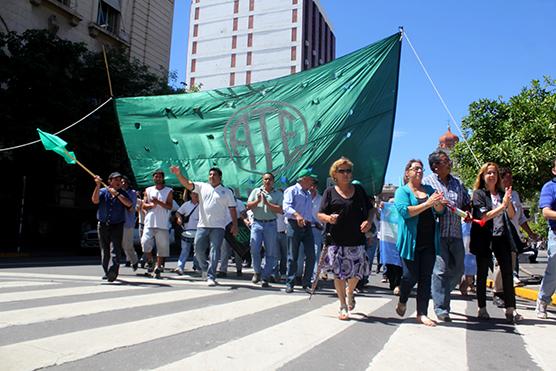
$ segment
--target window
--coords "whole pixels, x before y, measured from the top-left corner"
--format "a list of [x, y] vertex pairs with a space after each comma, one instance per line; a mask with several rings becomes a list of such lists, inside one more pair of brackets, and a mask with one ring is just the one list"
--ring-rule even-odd
[[234, 67], [236, 67], [236, 54], [231, 54], [231, 65], [232, 69]]
[[250, 15], [248, 19], [248, 28], [251, 29], [253, 28], [254, 19], [253, 15]]
[[118, 34], [119, 28], [120, 9], [119, 5], [120, 1], [118, 0], [100, 0], [99, 3], [97, 17], [97, 24], [105, 30], [114, 34]]
[[190, 82], [189, 87], [191, 88], [195, 86], [195, 79], [193, 76], [191, 79], [190, 77]]
[[253, 43], [253, 35], [254, 34], [250, 33], [248, 35], [247, 45], [248, 47], [252, 47]]
[[296, 66], [291, 66], [290, 68], [290, 72], [291, 74], [295, 74], [296, 72]]
[[254, 0], [250, 0], [249, 3], [249, 11], [254, 11], [254, 2], [255, 2]]
[[195, 24], [193, 30], [193, 37], [197, 37], [198, 35], [198, 26], [199, 25]]
[[291, 60], [294, 61], [296, 60], [296, 47], [294, 46], [292, 47], [291, 48]]
[[233, 31], [237, 31], [238, 29], [238, 18], [234, 18], [233, 21]]
[[294, 5], [298, 4], [298, 0], [292, 0], [292, 4]]
[[293, 9], [292, 12], [292, 23], [297, 23], [298, 11], [297, 9]]
[[295, 27], [291, 29], [291, 41], [293, 42], [297, 41], [297, 27], [296, 29]]
[[191, 72], [195, 72], [196, 68], [196, 59], [192, 59], [191, 64]]
[[197, 41], [193, 41], [192, 44], [192, 54], [196, 54], [197, 52]]
[[195, 9], [194, 15], [194, 19], [197, 20], [199, 19], [200, 9], [201, 8], [197, 7]]
[[234, 3], [234, 14], [237, 14], [239, 10], [239, 0], [235, 0]]
[[235, 84], [235, 74], [236, 73], [232, 72], [230, 74], [230, 79], [229, 84], [230, 86], [234, 86]]
[[246, 74], [246, 84], [251, 84], [251, 71], [247, 71]]
[[234, 35], [232, 37], [232, 49], [236, 49], [237, 47], [237, 37], [238, 36]]
[[71, 7], [71, 0], [55, 0], [58, 2], [68, 7]]
[[250, 50], [248, 53], [247, 51], [246, 60], [246, 65], [251, 65], [252, 63], [252, 53]]

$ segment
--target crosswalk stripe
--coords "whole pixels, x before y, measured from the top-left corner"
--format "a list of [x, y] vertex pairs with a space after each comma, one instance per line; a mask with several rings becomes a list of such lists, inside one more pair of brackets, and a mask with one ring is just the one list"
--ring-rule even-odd
[[307, 296], [278, 294], [279, 295], [261, 295], [249, 299], [166, 315], [115, 325], [101, 327], [12, 344], [0, 347], [0, 358], [5, 371], [13, 370], [34, 369], [56, 365], [85, 358], [115, 349], [134, 345], [185, 332], [205, 326], [232, 320], [236, 318], [302, 300], [307, 300]]
[[224, 294], [227, 291], [185, 289], [183, 290], [176, 290], [169, 292], [136, 295], [124, 297], [94, 300], [64, 304], [43, 306], [24, 309], [1, 312], [2, 316], [0, 320], [0, 328], [16, 325], [21, 325], [68, 318], [105, 312], [122, 309], [130, 309], [149, 305], [162, 304], [184, 300]]
[[[161, 367], [156, 370], [183, 370], [194, 364], [196, 369], [210, 370], [269, 370], [276, 369], [321, 343], [353, 325], [358, 322], [354, 320], [348, 321], [341, 321], [337, 319], [338, 302], [326, 305], [288, 321], [276, 325], [239, 339], [227, 343], [212, 349]], [[372, 312], [391, 300], [387, 299], [358, 297], [357, 304], [357, 311]], [[247, 364], [245, 360], [257, 360]]]
[[[388, 340], [381, 351], [376, 355], [368, 366], [367, 370], [385, 370], [406, 369], [409, 365], [412, 370], [425, 370], [444, 369], [450, 364], [450, 371], [467, 370], [466, 331], [465, 327], [454, 326], [453, 324], [440, 324], [433, 328], [429, 328], [415, 321], [416, 311], [404, 321]], [[452, 300], [451, 305], [452, 313], [465, 313], [467, 302], [459, 300]], [[456, 321], [466, 321], [466, 317], [451, 314], [452, 319]], [[428, 311], [429, 314], [434, 312], [431, 300]], [[435, 317], [432, 313], [431, 319]], [[437, 351], [442, 348], [441, 352]]]
[[56, 285], [60, 283], [56, 282], [36, 281], [35, 281], [7, 281], [3, 282], [0, 282], [0, 289], [7, 288], [22, 287], [39, 286]]
[[4, 293], [0, 294], [0, 303], [48, 298], [69, 296], [112, 292], [145, 289], [142, 287], [119, 285], [98, 285], [94, 286], [82, 286], [67, 288], [53, 289], [26, 291]]
[[[517, 331], [522, 335], [526, 350], [531, 356], [533, 360], [541, 369], [546, 370], [552, 369], [556, 363], [556, 353], [554, 350], [554, 342], [548, 340], [554, 338], [554, 325], [553, 319], [545, 320], [537, 319], [535, 312], [531, 310], [520, 310], [519, 313], [524, 316], [524, 321], [516, 326]], [[534, 322], [534, 325], [532, 325], [530, 321]]]

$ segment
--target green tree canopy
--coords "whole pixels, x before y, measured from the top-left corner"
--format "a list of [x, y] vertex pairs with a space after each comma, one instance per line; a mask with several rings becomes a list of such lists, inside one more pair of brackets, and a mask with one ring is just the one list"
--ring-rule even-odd
[[[513, 171], [514, 187], [521, 195], [523, 199], [533, 199], [544, 183], [552, 177], [550, 169], [556, 156], [556, 81], [546, 77], [542, 82], [534, 80], [518, 94], [505, 101], [501, 98], [495, 99], [482, 99], [469, 104], [469, 114], [462, 120], [462, 129], [473, 151], [481, 164], [490, 161], [509, 168]], [[479, 167], [464, 142], [460, 141], [455, 147], [451, 155], [455, 161], [456, 170], [470, 187], [474, 183]]]

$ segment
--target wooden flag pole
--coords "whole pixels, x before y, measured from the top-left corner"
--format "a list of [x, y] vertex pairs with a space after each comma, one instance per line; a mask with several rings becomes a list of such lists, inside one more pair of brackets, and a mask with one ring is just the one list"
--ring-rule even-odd
[[[82, 168], [94, 178], [98, 175], [95, 174], [91, 171], [85, 166], [80, 162], [73, 156], [64, 148], [65, 154], [70, 158], [75, 161], [75, 163], [79, 165]], [[101, 181], [102, 185], [107, 188], [108, 188], [108, 184], [107, 186], [103, 181]]]
[[104, 45], [102, 45], [102, 49], [104, 58], [105, 66], [107, 75], [108, 83], [109, 87], [110, 97], [114, 97], [112, 87], [110, 74], [108, 65], [108, 61]]

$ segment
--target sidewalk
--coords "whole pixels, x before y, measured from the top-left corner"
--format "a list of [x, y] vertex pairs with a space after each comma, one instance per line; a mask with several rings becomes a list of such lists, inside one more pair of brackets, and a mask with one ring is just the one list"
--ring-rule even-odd
[[[540, 250], [537, 259], [537, 263], [520, 263], [520, 270], [519, 277], [526, 283], [530, 274], [535, 275], [543, 276], [547, 262], [547, 254], [546, 250]], [[516, 296], [532, 301], [536, 301], [540, 287], [540, 283], [536, 284], [527, 284], [522, 287], [516, 287], [515, 292]], [[487, 287], [492, 288], [494, 283], [492, 279], [492, 272], [487, 282]], [[556, 306], [556, 294], [552, 296], [552, 304]]]

